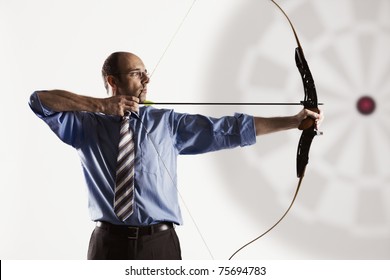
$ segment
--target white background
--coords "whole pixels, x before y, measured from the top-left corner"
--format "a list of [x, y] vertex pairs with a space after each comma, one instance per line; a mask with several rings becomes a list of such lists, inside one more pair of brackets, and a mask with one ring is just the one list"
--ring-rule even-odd
[[[47, 126], [34, 115], [27, 105], [29, 95], [36, 89], [60, 88], [91, 96], [106, 97], [100, 74], [101, 64], [110, 53], [120, 50], [130, 51], [139, 55], [151, 72], [156, 65], [191, 4], [191, 0], [166, 0], [54, 1], [0, 0], [0, 70], [1, 88], [0, 189], [0, 259], [85, 259], [90, 235], [94, 226], [88, 216], [86, 192], [78, 156], [74, 150], [60, 142]], [[258, 140], [264, 151], [272, 148], [272, 142], [292, 137], [289, 152], [275, 151], [275, 157], [257, 158], [254, 148], [192, 157], [182, 157], [179, 162], [179, 191], [189, 211], [183, 206], [184, 226], [178, 228], [184, 259], [207, 259], [211, 258], [196, 229], [196, 223], [215, 259], [226, 259], [240, 246], [271, 226], [287, 207], [296, 183], [294, 179], [295, 151], [299, 135], [290, 132]], [[226, 56], [225, 63], [236, 60], [237, 54], [226, 50], [241, 43], [239, 33], [252, 35], [255, 42], [265, 37], [256, 30], [262, 26], [270, 27], [271, 37], [279, 40], [269, 47], [275, 51], [268, 56], [275, 61], [283, 60], [293, 69], [296, 81], [300, 82], [293, 60], [294, 41], [285, 20], [275, 7], [264, 1], [212, 0], [198, 0], [168, 51], [154, 73], [149, 88], [149, 99], [155, 101], [247, 101], [239, 91], [224, 95], [223, 90], [214, 93], [213, 80], [227, 87], [236, 87], [243, 80], [237, 75], [237, 80], [222, 78], [230, 75], [229, 68], [215, 62], [216, 54]], [[239, 258], [251, 259], [388, 259], [390, 255], [390, 240], [361, 226], [339, 224], [338, 214], [344, 211], [358, 212], [362, 205], [348, 203], [350, 191], [342, 187], [346, 184], [344, 169], [337, 167], [333, 174], [327, 174], [339, 188], [337, 193], [324, 191], [327, 196], [345, 205], [345, 209], [325, 219], [294, 208], [281, 226], [241, 254]], [[342, 1], [314, 2], [318, 12], [325, 18], [338, 14], [333, 21], [328, 20], [320, 32], [337, 30], [338, 25], [347, 27], [353, 23], [351, 10], [357, 1]], [[239, 30], [229, 29], [238, 18], [237, 12], [253, 4], [259, 11], [259, 22], [246, 22], [245, 15], [239, 19], [245, 28]], [[233, 184], [228, 176], [233, 176], [244, 185], [253, 184], [254, 194], [248, 202], [237, 202], [235, 191], [243, 186]], [[266, 115], [293, 114], [300, 108], [240, 108], [241, 111]], [[234, 113], [238, 108], [192, 108], [176, 110], [216, 115]], [[270, 190], [281, 182], [289, 188], [288, 194], [279, 201], [266, 197]], [[313, 17], [309, 9], [295, 14], [300, 26], [311, 26], [315, 33], [317, 26], [312, 24]], [[328, 126], [324, 123], [323, 129], [332, 132], [314, 141], [326, 143], [326, 139], [341, 139], [336, 135], [347, 126]], [[329, 146], [314, 143], [312, 148], [316, 156], [309, 165], [323, 162], [327, 155], [318, 151]], [[299, 88], [286, 100], [264, 96], [270, 100], [262, 100], [260, 94], [256, 101], [290, 101], [299, 102], [303, 94]], [[323, 178], [312, 176], [302, 192], [311, 193]], [[383, 212], [384, 219], [378, 231], [388, 233], [390, 211], [387, 207]], [[321, 73], [321, 55], [313, 51], [312, 70]], [[327, 82], [332, 82], [332, 75], [324, 76], [313, 74], [326, 93]], [[388, 8], [382, 12], [389, 18], [390, 9], [387, 1], [368, 1], [371, 5]], [[292, 11], [306, 0], [280, 1]], [[303, 36], [303, 47], [321, 48], [311, 41], [309, 36]], [[330, 39], [341, 40], [354, 32], [347, 29]], [[350, 73], [362, 66], [360, 62], [348, 66]], [[325, 108], [330, 120], [338, 118], [331, 109]], [[253, 211], [259, 203], [268, 208], [260, 213]], [[322, 234], [316, 230], [315, 220], [321, 220]], [[367, 123], [367, 119], [352, 119], [349, 128], [353, 129], [356, 120]], [[389, 203], [389, 190], [383, 190], [383, 199]], [[323, 101], [334, 102], [333, 96], [322, 95]], [[257, 167], [264, 167], [268, 174], [261, 174]], [[326, 201], [322, 203], [330, 209], [333, 202]], [[272, 24], [263, 20], [272, 14]], [[245, 47], [247, 55], [251, 53], [251, 44]], [[312, 201], [308, 195], [301, 205]], [[247, 168], [248, 161], [254, 164], [254, 168]], [[301, 220], [309, 223], [301, 227]], [[360, 139], [349, 139], [351, 144]], [[369, 89], [360, 87], [362, 93]], [[388, 167], [389, 161], [381, 163]], [[278, 23], [284, 26], [281, 32]], [[388, 62], [387, 56], [381, 60]]]

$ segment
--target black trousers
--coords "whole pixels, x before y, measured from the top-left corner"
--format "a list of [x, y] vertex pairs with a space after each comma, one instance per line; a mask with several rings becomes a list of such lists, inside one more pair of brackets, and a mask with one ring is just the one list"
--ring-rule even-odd
[[88, 259], [91, 260], [181, 260], [181, 252], [179, 240], [175, 231], [173, 228], [147, 235], [138, 236], [138, 238], [129, 238], [125, 233], [113, 232], [106, 228], [96, 227], [92, 233], [90, 240], [88, 251]]

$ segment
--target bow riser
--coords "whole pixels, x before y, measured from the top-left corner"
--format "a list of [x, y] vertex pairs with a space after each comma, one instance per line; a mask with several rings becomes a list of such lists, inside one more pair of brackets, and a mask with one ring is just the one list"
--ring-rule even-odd
[[[304, 107], [306, 109], [319, 113], [317, 95], [315, 84], [309, 67], [304, 55], [303, 51], [301, 47], [297, 47], [295, 50], [295, 57], [296, 65], [300, 73], [302, 79], [304, 90], [304, 100], [300, 102]], [[299, 126], [299, 129], [302, 130], [313, 128], [314, 130], [315, 125], [314, 120], [310, 118], [306, 118]]]
[[[314, 80], [307, 62], [302, 49], [299, 45], [295, 50], [295, 57], [296, 65], [300, 73], [302, 79], [304, 90], [304, 101], [301, 102], [305, 109], [307, 109], [319, 113], [318, 104], [317, 94], [315, 85]], [[307, 118], [299, 125], [299, 129], [303, 130], [300, 138], [297, 150], [297, 178], [303, 178], [305, 171], [307, 163], [308, 165], [310, 147], [313, 139], [315, 135], [321, 135], [321, 133], [316, 130], [315, 123], [312, 118]]]

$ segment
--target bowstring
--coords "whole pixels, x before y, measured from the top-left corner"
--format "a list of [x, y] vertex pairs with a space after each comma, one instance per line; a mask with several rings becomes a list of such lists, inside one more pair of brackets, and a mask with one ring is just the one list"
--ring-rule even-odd
[[[196, 229], [199, 235], [211, 258], [214, 260], [214, 257], [203, 235], [190, 210], [176, 184], [157, 147], [151, 136], [151, 134], [141, 119], [139, 119], [141, 123], [143, 128], [147, 134], [150, 141], [159, 158], [163, 165], [166, 172], [177, 192], [180, 198]], [[197, 0], [194, 0], [189, 8], [172, 36], [163, 52], [152, 71], [149, 78], [151, 78], [162, 61], [175, 39], [185, 22], [189, 15]]]
[[167, 45], [159, 59], [152, 71], [149, 77], [151, 78], [159, 65], [165, 56], [168, 50], [171, 46], [177, 35], [181, 29], [184, 23], [189, 15], [197, 0], [194, 0], [191, 5], [188, 9], [185, 15], [176, 29], [170, 40]]

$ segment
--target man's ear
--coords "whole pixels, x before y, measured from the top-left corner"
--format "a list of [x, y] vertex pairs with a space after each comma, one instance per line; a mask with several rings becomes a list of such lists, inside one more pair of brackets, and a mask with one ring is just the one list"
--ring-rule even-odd
[[116, 95], [116, 94], [118, 90], [118, 79], [115, 77], [111, 75], [108, 75], [106, 78], [107, 93], [111, 95]]
[[107, 79], [108, 86], [112, 88], [111, 89], [113, 93], [116, 92], [117, 88], [117, 80], [114, 76], [110, 75], [108, 75], [106, 79]]

